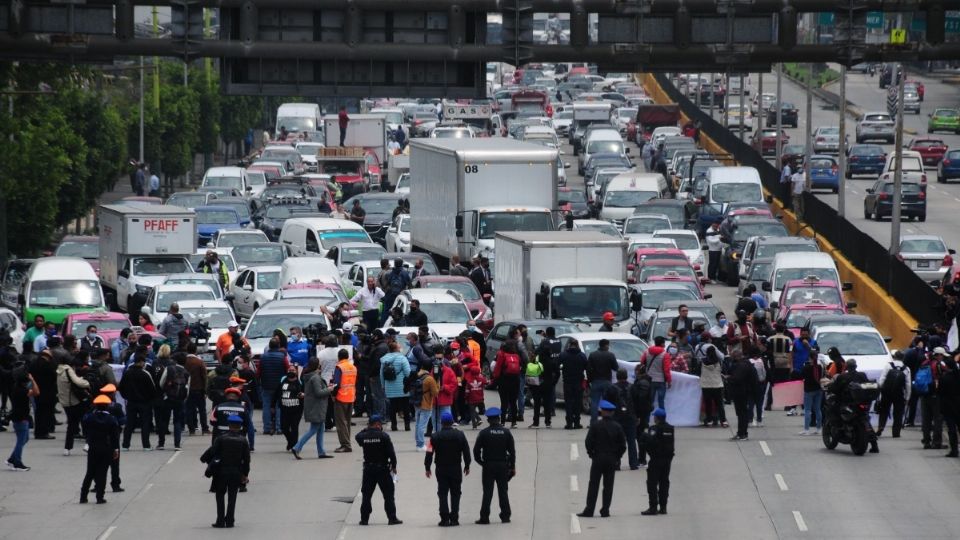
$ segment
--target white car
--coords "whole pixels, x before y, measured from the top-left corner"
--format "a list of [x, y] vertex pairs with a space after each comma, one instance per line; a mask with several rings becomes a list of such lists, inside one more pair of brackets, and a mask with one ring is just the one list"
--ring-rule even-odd
[[778, 97], [773, 93], [763, 93], [755, 96], [752, 102], [751, 111], [756, 115], [765, 113], [770, 107], [776, 103]]
[[612, 122], [619, 130], [622, 136], [625, 136], [628, 125], [636, 118], [638, 109], [631, 107], [621, 107], [614, 110], [611, 117]]
[[[408, 289], [398, 296], [391, 308], [400, 308], [405, 317], [409, 312], [409, 307], [412, 300], [418, 300], [420, 304], [420, 309], [427, 317], [429, 328], [437, 334], [442, 340], [450, 340], [461, 334], [466, 328], [466, 322], [471, 319], [469, 309], [459, 294], [452, 291], [433, 289]], [[384, 330], [391, 327], [389, 320]]]
[[236, 279], [237, 273], [237, 265], [231, 253], [232, 248], [223, 247], [219, 248], [200, 248], [192, 255], [188, 257], [194, 271], [198, 271], [201, 262], [203, 261], [207, 251], [212, 250], [216, 252], [220, 261], [226, 264], [228, 275], [230, 281]]
[[367, 260], [355, 262], [349, 269], [344, 272], [341, 278], [342, 287], [348, 298], [352, 298], [356, 291], [365, 286], [368, 277], [372, 277], [377, 278], [381, 272], [380, 259], [374, 260]]
[[[562, 350], [566, 350], [568, 342], [573, 338], [578, 342], [581, 351], [588, 356], [599, 348], [599, 341], [603, 339], [610, 340], [609, 351], [613, 353], [617, 360], [618, 366], [626, 370], [628, 374], [628, 380], [632, 382], [634, 378], [634, 370], [642, 355], [648, 349], [648, 344], [643, 340], [631, 334], [623, 332], [580, 332], [559, 335]], [[558, 381], [557, 388], [557, 400], [563, 400], [562, 382]], [[615, 381], [611, 376], [611, 383]]]
[[234, 298], [233, 305], [238, 315], [248, 319], [258, 308], [273, 299], [278, 288], [279, 278], [281, 267], [277, 266], [261, 266], [249, 267], [241, 271], [238, 277], [230, 285], [230, 291]]
[[608, 221], [593, 219], [581, 219], [573, 221], [573, 230], [582, 230], [599, 232], [617, 238], [621, 238], [622, 236], [619, 229], [612, 223]]
[[740, 127], [742, 126], [745, 131], [749, 131], [752, 129], [753, 117], [747, 106], [741, 108], [739, 104], [732, 104], [728, 106], [727, 111], [726, 127]]
[[410, 218], [409, 214], [399, 214], [388, 229], [385, 238], [386, 251], [391, 252], [411, 252], [410, 224]]
[[387, 251], [383, 247], [375, 243], [355, 242], [345, 242], [334, 246], [327, 252], [326, 257], [334, 262], [341, 274], [345, 273], [351, 266], [355, 262], [360, 261], [375, 260], [379, 261]]
[[407, 171], [407, 173], [402, 173], [398, 179], [395, 187], [394, 192], [402, 195], [403, 196], [409, 196], [410, 190], [410, 175]]
[[624, 220], [622, 231], [623, 234], [632, 238], [651, 237], [658, 231], [668, 230], [673, 229], [672, 224], [667, 216], [662, 214], [633, 214]]
[[835, 346], [844, 358], [855, 358], [858, 365], [858, 371], [864, 372], [871, 380], [877, 380], [892, 359], [887, 343], [891, 339], [881, 335], [876, 328], [869, 326], [817, 326], [811, 338], [817, 342], [819, 350], [823, 352], [820, 356], [821, 362], [827, 363], [831, 362], [824, 352]]
[[653, 233], [653, 238], [668, 238], [674, 240], [678, 249], [682, 250], [690, 262], [695, 267], [699, 266], [701, 270], [705, 267], [703, 252], [700, 241], [695, 231], [684, 229], [669, 229], [667, 230], [658, 230]]
[[192, 273], [178, 273], [168, 275], [161, 284], [164, 285], [201, 285], [210, 289], [217, 300], [230, 299], [225, 298], [226, 293], [222, 288], [218, 279], [214, 274], [206, 273], [190, 272]]
[[13, 342], [12, 344], [17, 353], [22, 353], [22, 343], [25, 333], [23, 324], [15, 312], [6, 308], [0, 308], [0, 327], [8, 332]]
[[317, 157], [319, 150], [325, 147], [324, 143], [314, 142], [298, 142], [295, 147], [300, 154], [307, 172], [317, 172], [318, 168], [318, 159]]
[[289, 332], [290, 327], [297, 326], [303, 328], [313, 325], [320, 327], [326, 330], [330, 330], [330, 321], [316, 302], [308, 302], [301, 299], [276, 300], [260, 308], [253, 313], [244, 330], [244, 336], [250, 345], [252, 356], [258, 357], [266, 350], [275, 330], [280, 329], [285, 332]]
[[655, 128], [651, 134], [650, 141], [654, 143], [655, 147], [659, 147], [665, 138], [682, 135], [682, 132], [680, 128], [676, 126], [662, 126]]
[[260, 230], [219, 230], [214, 235], [211, 247], [208, 243], [208, 247], [227, 248], [242, 244], [259, 243], [269, 243], [270, 241], [264, 232]]
[[[185, 318], [189, 324], [196, 323], [207, 324], [210, 335], [206, 352], [211, 352], [215, 350], [217, 341], [221, 335], [228, 332], [229, 324], [236, 321], [236, 315], [227, 302], [220, 300], [188, 300], [179, 302], [180, 312]], [[197, 352], [205, 352], [201, 350]]]
[[217, 301], [217, 297], [207, 285], [169, 284], [153, 287], [148, 295], [144, 307], [140, 310], [149, 317], [154, 325], [158, 327], [169, 311], [171, 304], [176, 303], [181, 304], [185, 301], [206, 300]]

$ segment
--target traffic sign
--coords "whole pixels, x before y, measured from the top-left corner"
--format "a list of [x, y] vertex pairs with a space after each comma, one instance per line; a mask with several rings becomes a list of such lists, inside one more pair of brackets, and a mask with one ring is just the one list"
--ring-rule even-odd
[[890, 44], [906, 44], [907, 33], [906, 29], [900, 28], [891, 29], [890, 36]]
[[834, 12], [820, 12], [818, 19], [818, 24], [822, 26], [830, 26], [834, 24]]
[[945, 25], [945, 29], [946, 33], [951, 33], [953, 34], [960, 33], [960, 12], [956, 11], [947, 11], [946, 14]]
[[866, 29], [882, 29], [884, 24], [884, 12], [867, 12], [866, 17]]

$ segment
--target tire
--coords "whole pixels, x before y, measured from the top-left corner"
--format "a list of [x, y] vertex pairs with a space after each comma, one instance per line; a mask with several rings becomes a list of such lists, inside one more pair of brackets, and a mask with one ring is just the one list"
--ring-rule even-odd
[[851, 449], [854, 455], [860, 456], [865, 455], [868, 445], [866, 430], [861, 426], [856, 429], [854, 435], [854, 439], [851, 445]]
[[925, 222], [926, 220], [926, 214], [922, 214], [917, 217], [919, 222]]
[[833, 189], [832, 187], [832, 193], [837, 194], [838, 194], [839, 190], [839, 188], [838, 187], [834, 187]]
[[867, 209], [868, 208], [864, 207], [864, 218], [865, 220], [869, 220], [871, 218], [871, 214], [870, 213]]
[[946, 179], [941, 175], [938, 174], [937, 178], [937, 182], [943, 184], [941, 183], [946, 183]]
[[832, 430], [831, 426], [829, 422], [824, 422], [821, 432], [823, 444], [829, 450], [834, 450], [838, 445], [838, 441], [834, 438], [832, 434]]
[[860, 137], [856, 137], [856, 143], [859, 144], [863, 143], [863, 139]]

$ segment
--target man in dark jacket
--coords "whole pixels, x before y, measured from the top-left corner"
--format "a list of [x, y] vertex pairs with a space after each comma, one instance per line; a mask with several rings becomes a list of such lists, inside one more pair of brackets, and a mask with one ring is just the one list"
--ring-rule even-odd
[[127, 402], [127, 415], [128, 419], [123, 434], [123, 449], [129, 450], [134, 429], [140, 427], [141, 440], [144, 451], [151, 451], [150, 437], [153, 403], [158, 394], [152, 377], [145, 368], [146, 362], [146, 355], [137, 352], [134, 356], [134, 363], [126, 371], [120, 381], [119, 390], [122, 396]]
[[[411, 279], [408, 273], [404, 270], [403, 263], [403, 259], [397, 258], [391, 271], [386, 272], [386, 276], [381, 284], [383, 290], [385, 295], [382, 301], [383, 305], [388, 307], [393, 305], [396, 298], [409, 286]], [[386, 322], [390, 314], [388, 310], [384, 309], [381, 315], [381, 324]]]
[[587, 377], [590, 387], [590, 398], [591, 408], [590, 412], [591, 424], [597, 421], [599, 403], [607, 389], [611, 384], [614, 376], [619, 366], [615, 356], [609, 350], [609, 340], [601, 339], [598, 343], [598, 350], [592, 352], [587, 359]]
[[[201, 457], [201, 462], [208, 463], [208, 471], [212, 467], [212, 476], [217, 508], [217, 518], [211, 527], [218, 528], [233, 528], [235, 521], [235, 506], [238, 492], [241, 486], [246, 484], [251, 462], [251, 450], [241, 431], [244, 421], [239, 415], [232, 415], [227, 418], [229, 431], [214, 440], [212, 446], [206, 450]], [[224, 499], [225, 494], [227, 498], [226, 505]], [[211, 464], [217, 462], [215, 466]]]
[[463, 432], [453, 427], [454, 419], [452, 413], [444, 412], [441, 416], [441, 429], [434, 432], [430, 437], [431, 443], [427, 448], [424, 464], [427, 478], [431, 478], [431, 469], [435, 457], [436, 463], [436, 477], [438, 486], [439, 510], [441, 521], [437, 524], [442, 527], [459, 526], [459, 509], [462, 483], [461, 466], [464, 475], [469, 475], [471, 461], [469, 444]]
[[617, 407], [612, 417], [621, 427], [625, 435], [627, 447], [628, 463], [631, 470], [636, 470], [640, 467], [637, 448], [637, 428], [638, 418], [636, 414], [637, 406], [634, 402], [631, 385], [628, 381], [628, 372], [622, 368], [617, 371], [617, 382], [609, 388], [605, 398]]
[[403, 325], [414, 327], [427, 326], [429, 322], [427, 316], [420, 308], [420, 302], [417, 300], [411, 300], [408, 313], [403, 317]]
[[163, 334], [171, 348], [176, 349], [178, 345], [179, 336], [182, 331], [186, 330], [189, 326], [183, 315], [179, 311], [179, 305], [175, 302], [170, 305], [168, 313], [157, 329], [159, 333]]
[[117, 419], [106, 409], [112, 403], [111, 399], [105, 395], [100, 395], [93, 399], [94, 409], [83, 417], [82, 423], [85, 437], [88, 445], [87, 458], [87, 469], [81, 488], [80, 503], [87, 503], [87, 495], [90, 489], [91, 482], [95, 480], [95, 490], [97, 504], [102, 504], [106, 502], [104, 495], [106, 484], [106, 475], [111, 462], [119, 458], [119, 432]]
[[500, 425], [501, 409], [490, 406], [485, 413], [490, 425], [479, 433], [475, 441], [473, 452], [475, 461], [482, 467], [482, 499], [479, 519], [475, 521], [476, 524], [485, 525], [490, 523], [489, 517], [494, 485], [496, 484], [500, 509], [499, 517], [503, 523], [509, 523], [512, 513], [509, 501], [508, 482], [516, 473], [516, 451], [513, 436], [507, 428]]
[[750, 412], [748, 406], [748, 397], [758, 384], [758, 376], [754, 367], [743, 355], [740, 351], [734, 351], [730, 354], [734, 362], [730, 374], [724, 377], [728, 383], [728, 391], [734, 403], [738, 424], [737, 434], [730, 439], [733, 440], [744, 441], [748, 439], [748, 426], [750, 419]]
[[279, 409], [274, 408], [274, 394], [289, 369], [289, 363], [284, 352], [280, 350], [280, 341], [275, 337], [270, 339], [267, 352], [262, 355], [257, 366], [257, 373], [261, 390], [263, 407], [262, 414], [264, 435], [270, 435], [280, 431]]
[[667, 514], [667, 505], [670, 484], [669, 479], [670, 470], [675, 450], [674, 427], [666, 422], [666, 410], [659, 408], [654, 411], [654, 426], [650, 427], [642, 437], [644, 446], [648, 449], [650, 456], [649, 465], [647, 469], [647, 487], [649, 502], [649, 508], [640, 514], [645, 515]]
[[366, 411], [368, 415], [377, 414], [381, 416], [386, 416], [386, 399], [385, 392], [380, 380], [380, 366], [381, 358], [389, 352], [388, 345], [383, 333], [380, 329], [374, 329], [371, 335], [373, 340], [369, 349], [361, 358], [362, 369], [358, 366], [358, 376], [365, 376], [367, 382], [365, 395], [366, 399]]
[[584, 517], [593, 517], [601, 480], [603, 480], [603, 491], [600, 517], [608, 517], [613, 495], [615, 473], [621, 458], [627, 448], [626, 438], [620, 425], [612, 418], [617, 406], [606, 400], [600, 400], [599, 405], [601, 412], [601, 420], [591, 425], [586, 436], [585, 447], [588, 454], [592, 461], [585, 509], [577, 516]]
[[363, 451], [363, 471], [361, 491], [362, 496], [359, 525], [367, 526], [372, 507], [371, 501], [374, 490], [379, 487], [384, 498], [384, 503], [389, 525], [397, 525], [403, 522], [397, 518], [394, 494], [395, 489], [391, 476], [396, 474], [397, 466], [397, 457], [390, 436], [382, 430], [382, 418], [378, 415], [374, 415], [369, 418], [368, 427], [358, 433], [354, 438]]
[[[541, 375], [540, 395], [546, 427], [550, 427], [554, 413], [556, 397], [556, 385], [560, 378], [560, 359], [562, 348], [560, 340], [556, 338], [555, 329], [551, 327], [547, 327], [544, 332], [544, 336], [537, 348], [536, 355], [544, 369]], [[538, 412], [535, 411], [535, 419]]]
[[57, 391], [57, 374], [56, 369], [57, 365], [54, 361], [52, 352], [44, 350], [28, 364], [30, 374], [33, 378], [40, 394], [35, 398], [36, 404], [34, 438], [39, 440], [56, 438], [52, 434], [56, 426], [55, 409], [58, 402]]
[[[837, 376], [831, 384], [827, 386], [826, 390], [839, 398], [837, 403], [842, 404], [850, 400], [850, 395], [848, 391], [849, 386], [854, 383], [865, 383], [869, 382], [868, 376], [864, 373], [858, 371], [858, 365], [855, 359], [850, 359], [846, 361], [845, 372]], [[868, 415], [863, 416], [865, 430], [870, 440], [871, 447], [869, 453], [879, 453], [876, 434], [873, 429]]]
[[635, 379], [630, 388], [630, 395], [632, 403], [634, 407], [634, 414], [637, 419], [636, 429], [637, 439], [638, 467], [647, 467], [647, 453], [643, 435], [649, 427], [649, 419], [652, 408], [652, 401], [653, 395], [651, 381], [649, 377], [646, 373], [645, 367], [641, 364], [637, 364], [635, 371]]
[[564, 429], [581, 429], [581, 421], [583, 394], [583, 383], [587, 366], [587, 358], [581, 350], [577, 341], [571, 338], [568, 342], [567, 347], [561, 354], [559, 359], [563, 382], [565, 413], [565, 424]]
[[958, 423], [960, 423], [960, 372], [956, 361], [952, 358], [947, 358], [944, 362], [946, 369], [941, 377], [938, 390], [940, 397], [940, 404], [943, 418], [946, 425], [949, 444], [949, 452], [944, 456], [955, 458], [960, 457], [958, 453]]

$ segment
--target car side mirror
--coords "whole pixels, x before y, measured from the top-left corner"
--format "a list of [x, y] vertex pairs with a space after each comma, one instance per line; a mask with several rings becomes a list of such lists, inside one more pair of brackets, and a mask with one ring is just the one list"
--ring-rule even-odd
[[761, 285], [761, 289], [766, 292], [772, 292], [772, 287], [770, 282], [766, 281], [763, 281]]
[[864, 191], [869, 194], [873, 194], [874, 193], [874, 189], [872, 188], [868, 188]]
[[231, 301], [235, 300], [235, 295], [229, 294], [228, 294], [224, 296], [224, 299], [227, 301]]
[[464, 234], [463, 227], [464, 229], [463, 216], [458, 214], [455, 218], [455, 227], [456, 237], [462, 238]]
[[568, 162], [564, 162], [564, 169], [569, 169], [571, 166], [572, 165]]
[[626, 267], [628, 271], [634, 271], [636, 267], [635, 264], [631, 263], [628, 263]]
[[247, 186], [245, 189], [245, 191], [250, 192], [254, 191], [253, 190], [252, 186]]
[[953, 249], [948, 249], [948, 254], [952, 255], [956, 254], [956, 251]]
[[892, 337], [890, 336], [883, 336], [883, 340], [885, 343], [889, 343], [892, 342]]
[[702, 245], [701, 246], [701, 250], [704, 251], [708, 251], [709, 249], [708, 245], [704, 244]]
[[630, 149], [629, 147], [626, 147], [624, 148], [625, 154], [630, 154]]
[[246, 291], [253, 291], [253, 286], [250, 284], [244, 284], [243, 286], [242, 284], [242, 289]]
[[708, 300], [712, 298], [713, 296], [712, 294], [708, 293], [706, 294], [704, 294], [703, 297], [704, 300]]

